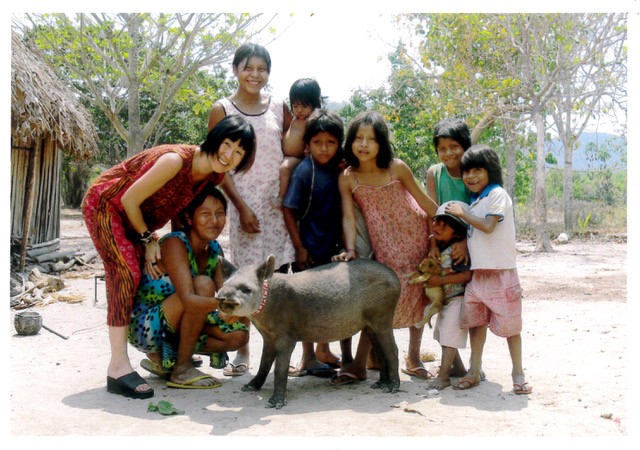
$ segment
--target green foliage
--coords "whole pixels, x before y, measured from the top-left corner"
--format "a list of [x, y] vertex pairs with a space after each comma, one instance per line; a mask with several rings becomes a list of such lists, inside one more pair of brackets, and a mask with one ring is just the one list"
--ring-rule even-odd
[[588, 215], [583, 219], [579, 216], [577, 217], [577, 221], [579, 228], [579, 233], [582, 238], [584, 238], [586, 234], [587, 228], [591, 219], [592, 215], [592, 211], [589, 211]]
[[[189, 80], [201, 70], [227, 63], [236, 47], [250, 38], [249, 26], [261, 15], [237, 14], [122, 14], [113, 15], [97, 14], [77, 14], [72, 17], [62, 14], [29, 14], [25, 16], [32, 26], [24, 34], [41, 49], [61, 78], [68, 80], [87, 104], [92, 105], [93, 114], [101, 113], [113, 126], [113, 130], [126, 142], [128, 155], [141, 151], [149, 140], [153, 141], [164, 132], [156, 130], [159, 121], [170, 111], [176, 98], [184, 94], [183, 89], [194, 81]], [[193, 110], [199, 115], [206, 107], [206, 102], [196, 103]]]
[[147, 410], [149, 412], [159, 412], [163, 415], [181, 415], [185, 414], [185, 411], [176, 409], [174, 405], [170, 402], [163, 400], [161, 400], [156, 404], [152, 402], [149, 402]]
[[90, 177], [92, 169], [89, 163], [81, 161], [77, 161], [70, 157], [65, 153], [62, 157], [61, 184], [61, 198], [64, 205], [69, 208], [80, 208], [84, 195], [88, 186], [88, 181]]

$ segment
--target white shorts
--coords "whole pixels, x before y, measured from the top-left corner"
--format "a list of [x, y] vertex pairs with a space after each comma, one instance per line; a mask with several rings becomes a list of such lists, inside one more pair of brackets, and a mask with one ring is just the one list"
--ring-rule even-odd
[[433, 334], [434, 339], [439, 342], [441, 346], [443, 346], [461, 349], [465, 348], [467, 344], [468, 328], [460, 328], [460, 322], [463, 300], [463, 296], [460, 295], [449, 300], [449, 302], [437, 316]]

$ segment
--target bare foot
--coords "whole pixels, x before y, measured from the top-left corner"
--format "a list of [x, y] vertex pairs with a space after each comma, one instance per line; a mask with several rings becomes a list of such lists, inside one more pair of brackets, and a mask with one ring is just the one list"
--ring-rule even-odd
[[316, 351], [316, 356], [318, 361], [326, 364], [334, 368], [338, 368], [342, 366], [342, 362], [339, 356], [336, 355], [331, 352], [327, 353], [321, 352], [320, 353]]
[[[191, 366], [185, 370], [180, 370], [180, 372], [176, 366], [171, 376], [171, 382], [178, 384], [188, 384], [192, 386], [210, 386], [219, 385], [222, 383], [215, 378]], [[196, 381], [192, 381], [198, 378], [201, 378]]]
[[441, 379], [440, 377], [436, 377], [427, 384], [427, 389], [434, 389], [441, 390], [449, 386], [451, 386], [451, 382], [450, 379]]
[[465, 390], [479, 385], [481, 380], [479, 373], [469, 371], [464, 377], [459, 379], [456, 384], [452, 384], [453, 389], [460, 390]]

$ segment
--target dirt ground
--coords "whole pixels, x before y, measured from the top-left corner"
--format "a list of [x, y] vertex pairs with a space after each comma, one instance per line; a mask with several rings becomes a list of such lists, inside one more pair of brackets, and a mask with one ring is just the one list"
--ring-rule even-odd
[[[13, 326], [14, 310], [7, 317], [10, 364], [8, 375], [8, 436], [18, 444], [26, 437], [66, 436], [68, 445], [88, 443], [81, 438], [103, 436], [151, 436], [216, 437], [226, 439], [219, 445], [237, 445], [239, 438], [264, 446], [249, 437], [290, 438], [298, 445], [343, 448], [345, 437], [357, 437], [375, 446], [387, 441], [378, 438], [414, 438], [407, 445], [435, 445], [438, 441], [422, 438], [484, 438], [476, 443], [483, 446], [495, 438], [517, 438], [519, 443], [536, 443], [540, 437], [556, 439], [601, 437], [625, 447], [633, 436], [630, 368], [627, 353], [629, 335], [628, 318], [632, 313], [627, 300], [627, 245], [625, 239], [554, 244], [554, 253], [534, 253], [532, 244], [518, 243], [518, 267], [524, 292], [523, 358], [526, 374], [535, 391], [529, 396], [517, 396], [512, 392], [510, 360], [505, 340], [489, 334], [482, 363], [488, 379], [472, 390], [458, 391], [448, 388], [440, 392], [426, 389], [426, 382], [401, 374], [401, 391], [390, 395], [369, 388], [378, 373], [369, 370], [369, 381], [335, 388], [325, 379], [314, 377], [288, 378], [288, 405], [279, 410], [264, 408], [274, 386], [271, 374], [260, 393], [241, 392], [241, 387], [251, 379], [249, 374], [235, 378], [224, 377], [221, 370], [203, 369], [222, 380], [224, 385], [214, 390], [178, 390], [165, 387], [164, 382], [138, 366], [144, 355], [130, 347], [131, 362], [157, 391], [152, 400], [132, 400], [106, 393], [105, 378], [109, 355], [103, 282], [93, 278], [101, 269], [100, 263], [64, 273], [65, 292], [85, 298], [79, 303], [55, 302], [34, 309], [42, 314], [45, 325], [66, 337], [65, 339], [43, 328], [36, 336], [18, 336]], [[79, 212], [65, 211], [62, 228], [62, 248], [91, 247]], [[146, 410], [149, 402], [169, 401], [184, 414], [166, 416]], [[262, 341], [256, 330], [251, 331], [251, 374], [257, 371]], [[408, 347], [408, 330], [395, 330], [401, 361]], [[423, 342], [423, 350], [441, 351], [427, 328]], [[301, 351], [299, 344], [292, 359], [298, 361]], [[465, 362], [470, 354], [468, 348], [462, 352]]]

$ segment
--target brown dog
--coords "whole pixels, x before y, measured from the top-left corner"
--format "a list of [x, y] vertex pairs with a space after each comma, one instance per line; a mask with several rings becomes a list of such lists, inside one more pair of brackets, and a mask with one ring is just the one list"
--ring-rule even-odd
[[[444, 303], [444, 290], [442, 286], [431, 287], [425, 286], [424, 289], [426, 295], [430, 301], [425, 310], [422, 320], [415, 325], [418, 328], [423, 327], [425, 323], [428, 323], [430, 328], [433, 328], [430, 321], [433, 315], [437, 314], [442, 310]], [[423, 259], [414, 272], [410, 273], [408, 284], [424, 283], [435, 275], [441, 275], [441, 264], [434, 258], [428, 257]]]

